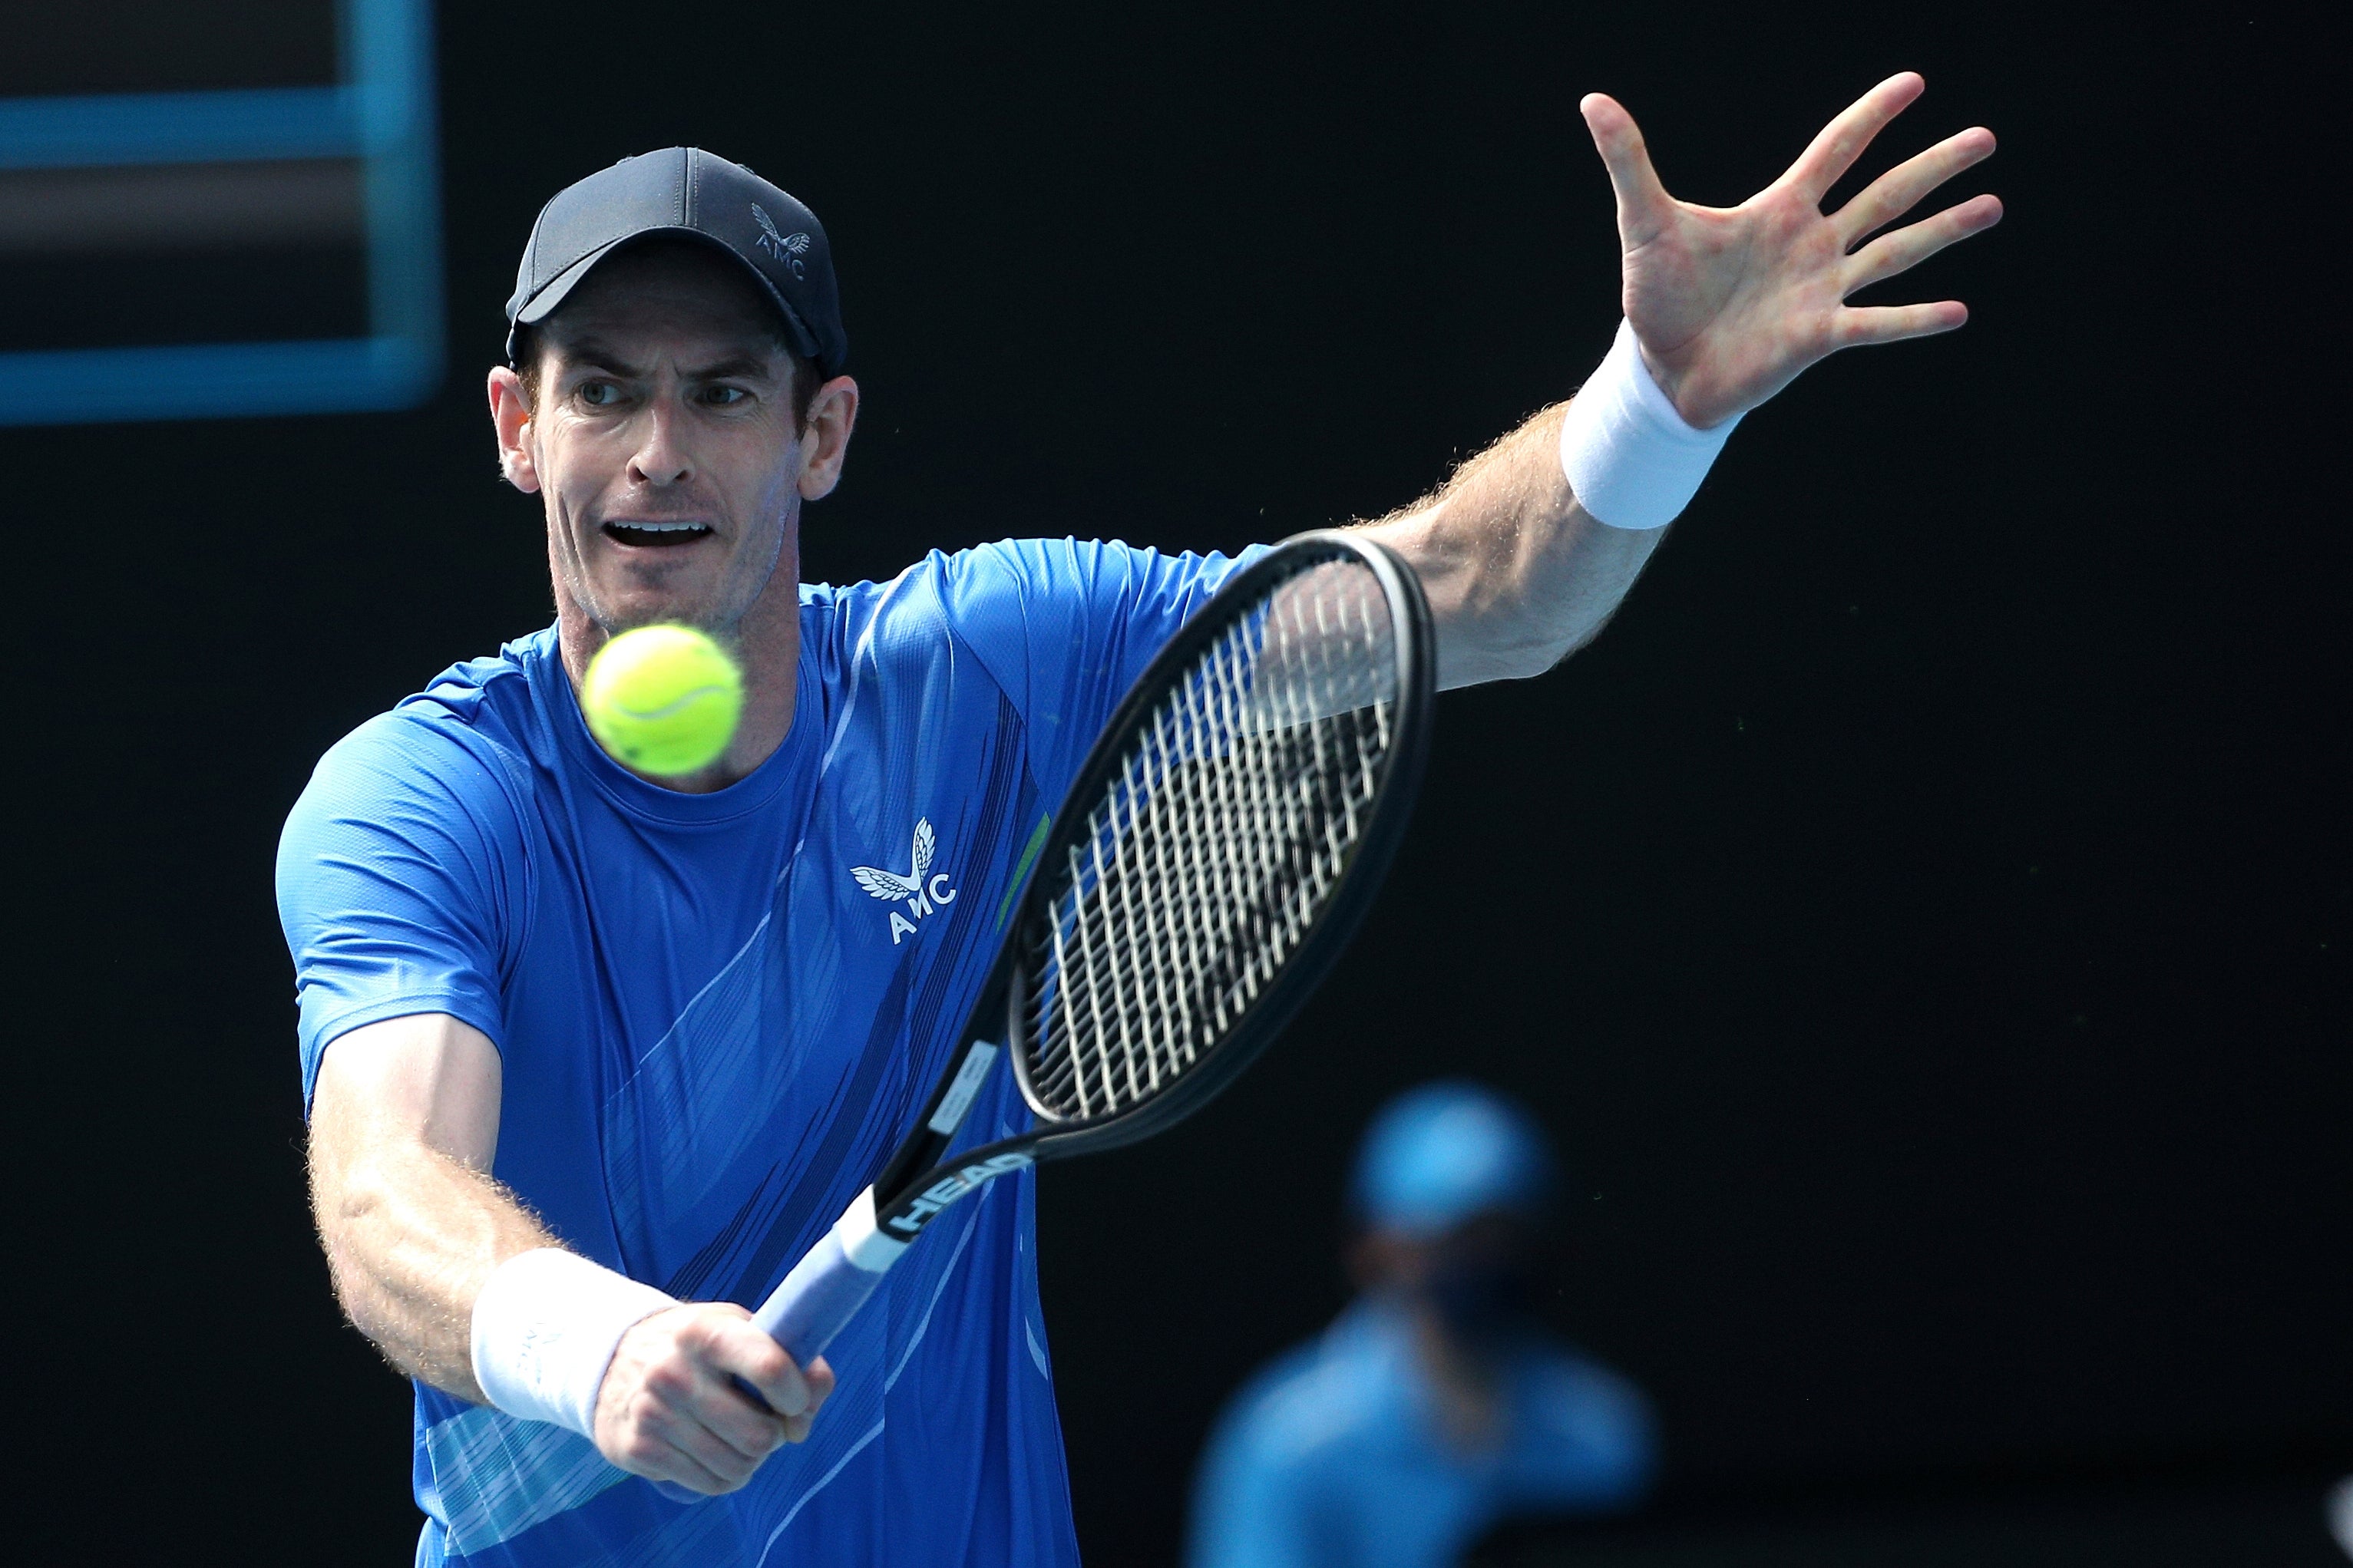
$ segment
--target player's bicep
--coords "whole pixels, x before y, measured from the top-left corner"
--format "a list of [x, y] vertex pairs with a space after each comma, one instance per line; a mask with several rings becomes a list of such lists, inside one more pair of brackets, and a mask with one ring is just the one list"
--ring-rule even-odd
[[308, 1098], [327, 1044], [368, 1027], [423, 1015], [448, 1015], [496, 1040], [502, 1023], [501, 973], [513, 953], [527, 852], [517, 815], [491, 766], [445, 736], [396, 715], [364, 726], [329, 752], [289, 818], [280, 850], [277, 879], [280, 916], [296, 972], [303, 1083]]
[[312, 1108], [313, 1160], [344, 1161], [387, 1143], [422, 1146], [480, 1171], [489, 1171], [496, 1152], [502, 1079], [499, 1050], [480, 1029], [445, 1014], [416, 1014], [361, 1026], [330, 1041], [320, 1062]]

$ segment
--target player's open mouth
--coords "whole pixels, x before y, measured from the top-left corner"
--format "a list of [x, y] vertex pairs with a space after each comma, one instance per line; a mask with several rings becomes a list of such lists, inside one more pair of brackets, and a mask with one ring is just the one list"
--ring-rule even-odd
[[638, 547], [663, 547], [685, 544], [709, 535], [712, 531], [710, 525], [691, 521], [608, 521], [601, 525], [603, 533], [618, 543]]

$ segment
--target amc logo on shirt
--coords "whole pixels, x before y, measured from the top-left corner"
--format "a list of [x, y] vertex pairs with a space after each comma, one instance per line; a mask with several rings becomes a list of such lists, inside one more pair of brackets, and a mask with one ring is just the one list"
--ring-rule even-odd
[[921, 920], [955, 900], [957, 895], [946, 872], [928, 874], [936, 854], [935, 834], [927, 818], [919, 818], [914, 827], [911, 849], [912, 869], [904, 875], [875, 867], [862, 866], [851, 868], [851, 875], [871, 897], [896, 903], [903, 901], [910, 913], [890, 910], [889, 924], [892, 946], [916, 932]]

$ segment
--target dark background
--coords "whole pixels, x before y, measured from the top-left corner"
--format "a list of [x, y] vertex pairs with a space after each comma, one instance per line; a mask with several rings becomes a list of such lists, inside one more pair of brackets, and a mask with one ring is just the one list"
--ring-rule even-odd
[[[2003, 151], [1951, 192], [1999, 191], [2008, 221], [1877, 295], [1970, 302], [1962, 333], [1835, 359], [1753, 416], [1609, 633], [1553, 676], [1446, 698], [1430, 784], [1399, 868], [1341, 973], [1246, 1086], [1174, 1137], [1046, 1177], [1042, 1257], [1082, 1541], [1098, 1563], [1170, 1563], [1192, 1455], [1224, 1392], [1339, 1305], [1337, 1200], [1354, 1136], [1384, 1096], [1438, 1072], [1477, 1074], [1529, 1100], [1576, 1173], [1556, 1319], [1656, 1396], [1669, 1445], [1662, 1520], [1889, 1519], [2012, 1496], [2131, 1498], [2253, 1486], [2303, 1500], [2353, 1458], [2348, 1028], [2343, 364], [2341, 37], [2285, 8], [1514, 6], [945, 9], [860, 16], [720, 0], [696, 6], [447, 7], [440, 45], [452, 368], [440, 397], [403, 416], [0, 431], [13, 569], [21, 981], [13, 988], [16, 1410], [26, 1513], [71, 1529], [47, 1553], [134, 1560], [217, 1541], [257, 1561], [407, 1562], [407, 1392], [336, 1317], [304, 1212], [290, 976], [269, 897], [275, 832], [321, 750], [445, 666], [550, 616], [536, 506], [499, 485], [480, 385], [531, 217], [555, 188], [628, 153], [691, 141], [746, 162], [811, 203], [834, 237], [865, 407], [846, 484], [807, 521], [812, 577], [886, 576], [924, 550], [1028, 532], [1221, 548], [1398, 505], [1592, 367], [1616, 323], [1612, 206], [1575, 100], [1603, 88], [1636, 114], [1675, 194], [1731, 204], [1776, 175], [1827, 117], [1890, 70], [1919, 68], [1931, 85], [1862, 174], [1973, 122], [1995, 127]], [[280, 5], [150, 47], [23, 49], [18, 91], [321, 80], [332, 39]], [[2211, 1561], [2327, 1561], [2315, 1514], [2267, 1558], [2243, 1540]]]

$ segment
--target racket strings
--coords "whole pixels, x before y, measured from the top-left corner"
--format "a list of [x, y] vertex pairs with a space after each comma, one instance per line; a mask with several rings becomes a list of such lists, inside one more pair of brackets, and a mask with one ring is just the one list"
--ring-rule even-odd
[[1388, 602], [1374, 574], [1354, 560], [1316, 563], [1282, 584], [1209, 642], [1143, 722], [1060, 866], [1040, 868], [1060, 883], [1031, 963], [1029, 1078], [1044, 1109], [1067, 1119], [1120, 1112], [1161, 1092], [1202, 1059], [1261, 995], [1312, 929], [1360, 842], [1392, 755], [1397, 656]]

